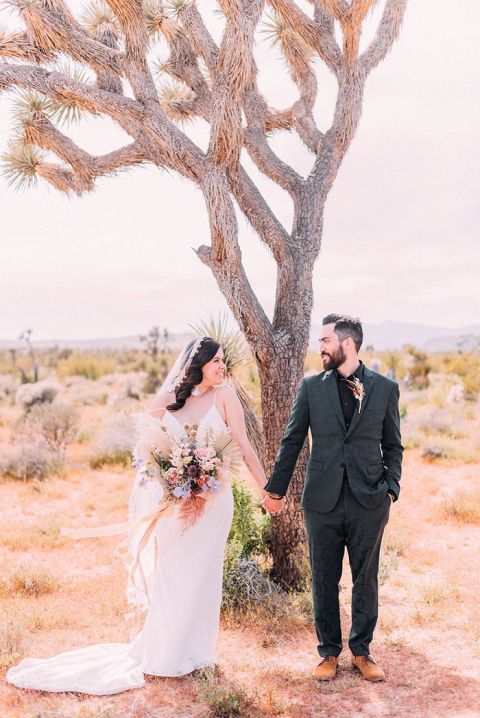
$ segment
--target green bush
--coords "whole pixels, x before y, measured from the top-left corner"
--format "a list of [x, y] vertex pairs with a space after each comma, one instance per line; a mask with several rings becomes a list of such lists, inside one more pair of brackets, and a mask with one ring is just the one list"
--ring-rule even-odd
[[234, 513], [228, 541], [236, 541], [241, 548], [240, 558], [248, 558], [254, 555], [266, 554], [267, 550], [267, 542], [270, 520], [268, 515], [263, 514], [259, 504], [253, 497], [251, 492], [243, 482], [233, 480], [232, 487], [234, 502]]
[[258, 559], [268, 557], [267, 538], [270, 521], [268, 515], [263, 515], [260, 507], [253, 497], [251, 492], [243, 482], [233, 480], [232, 487], [234, 502], [234, 513], [225, 553], [223, 584], [223, 607], [244, 610], [249, 606], [263, 601], [273, 593], [278, 592], [279, 588], [270, 581], [266, 571], [262, 570]]

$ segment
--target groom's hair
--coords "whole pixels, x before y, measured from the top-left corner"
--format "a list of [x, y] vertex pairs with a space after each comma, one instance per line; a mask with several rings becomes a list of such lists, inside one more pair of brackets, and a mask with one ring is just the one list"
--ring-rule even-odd
[[363, 342], [363, 329], [360, 319], [348, 315], [330, 314], [323, 318], [322, 323], [323, 325], [334, 324], [334, 331], [338, 336], [340, 341], [342, 341], [349, 337], [353, 339], [357, 352], [359, 351]]

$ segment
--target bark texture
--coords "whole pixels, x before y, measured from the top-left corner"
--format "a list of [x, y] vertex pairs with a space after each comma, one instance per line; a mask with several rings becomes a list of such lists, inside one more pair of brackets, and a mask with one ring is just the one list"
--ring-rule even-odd
[[[220, 44], [216, 43], [195, 0], [176, 0], [168, 4], [157, 0], [114, 0], [92, 3], [78, 20], [63, 0], [9, 0], [23, 21], [23, 31], [0, 33], [0, 91], [20, 91], [17, 137], [4, 158], [6, 175], [19, 185], [39, 177], [61, 191], [80, 195], [93, 189], [97, 178], [144, 163], [165, 167], [194, 182], [203, 194], [210, 222], [211, 244], [197, 248], [198, 258], [210, 268], [253, 352], [260, 373], [265, 444], [264, 457], [266, 471], [271, 470], [303, 369], [313, 301], [312, 276], [313, 264], [320, 250], [325, 200], [360, 120], [365, 81], [370, 71], [384, 58], [399, 33], [407, 0], [384, 0], [382, 16], [372, 43], [359, 55], [362, 24], [376, 0], [310, 0], [308, 13], [293, 0], [219, 0], [218, 5], [226, 20]], [[285, 514], [272, 520], [276, 576], [287, 586], [299, 586], [303, 533], [299, 502], [308, 449], [304, 450], [299, 460]], [[281, 48], [289, 74], [298, 89], [298, 97], [290, 108], [271, 108], [259, 90], [253, 48], [265, 11], [270, 11], [269, 32]], [[242, 211], [278, 266], [274, 314], [270, 320], [253, 292], [242, 264], [236, 211]], [[105, 155], [93, 156], [74, 144], [56, 120], [86, 112], [108, 116], [132, 138], [129, 144]], [[240, 161], [244, 149], [258, 169], [290, 195], [295, 211], [291, 229], [283, 226]], [[313, 109], [318, 87], [313, 63], [319, 58], [335, 76], [339, 88], [331, 126], [323, 133], [316, 124]], [[275, 154], [268, 140], [273, 131], [295, 132], [312, 154], [312, 170], [305, 179]], [[177, 122], [200, 117], [211, 125], [208, 151], [202, 152]], [[149, 48], [161, 35], [171, 54], [155, 76]], [[58, 62], [65, 56], [86, 67], [87, 75], [71, 72]], [[339, 27], [343, 41], [339, 46], [334, 27]]]

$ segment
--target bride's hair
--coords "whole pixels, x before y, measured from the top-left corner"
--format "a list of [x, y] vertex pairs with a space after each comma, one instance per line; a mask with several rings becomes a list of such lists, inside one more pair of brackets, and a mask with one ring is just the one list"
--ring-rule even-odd
[[[175, 389], [175, 394], [176, 400], [166, 408], [170, 411], [175, 411], [181, 409], [190, 395], [194, 386], [200, 384], [203, 378], [202, 371], [202, 367], [214, 358], [221, 345], [216, 341], [210, 337], [204, 337], [196, 352], [186, 373], [181, 382]], [[193, 347], [195, 340], [186, 347], [187, 352]]]

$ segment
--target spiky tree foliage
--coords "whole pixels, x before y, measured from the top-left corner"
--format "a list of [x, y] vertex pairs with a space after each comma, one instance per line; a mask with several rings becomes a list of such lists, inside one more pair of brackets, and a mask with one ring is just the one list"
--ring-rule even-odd
[[[7, 173], [15, 183], [38, 176], [61, 191], [80, 194], [93, 189], [96, 178], [143, 162], [166, 168], [194, 182], [203, 194], [210, 222], [211, 244], [197, 248], [198, 258], [210, 268], [252, 350], [260, 375], [265, 448], [264, 461], [267, 472], [271, 469], [303, 368], [313, 301], [312, 268], [320, 249], [325, 200], [358, 125], [366, 77], [385, 57], [399, 32], [407, 0], [382, 0], [383, 12], [371, 44], [360, 54], [359, 41], [364, 19], [376, 0], [217, 0], [225, 24], [220, 43], [216, 43], [195, 0], [146, 0], [110, 0], [91, 3], [79, 21], [64, 0], [8, 0], [19, 11], [25, 31], [0, 34], [0, 91], [22, 88], [72, 112], [107, 115], [133, 139], [129, 145], [97, 157], [84, 151], [63, 132], [50, 106], [34, 101], [22, 123], [22, 142], [59, 158], [51, 161], [30, 148], [23, 157], [13, 148], [5, 159]], [[299, 91], [294, 104], [281, 110], [270, 106], [259, 90], [253, 52], [264, 12], [268, 12], [266, 32], [282, 51], [289, 74]], [[286, 512], [273, 520], [275, 571], [288, 585], [295, 585], [303, 535], [299, 501], [306, 458], [306, 447], [295, 473]], [[242, 264], [236, 211], [244, 214], [278, 266], [274, 313], [270, 320], [251, 287]], [[284, 228], [240, 160], [243, 149], [260, 171], [288, 194], [294, 207], [293, 225]], [[338, 91], [330, 128], [321, 132], [313, 113], [317, 92], [315, 64], [320, 58], [336, 79]], [[276, 154], [269, 141], [271, 134], [283, 131], [295, 133], [312, 154], [311, 172], [305, 178]], [[200, 117], [210, 125], [208, 151], [202, 151], [188, 135], [185, 120]], [[93, 78], [89, 82], [58, 67], [60, 56], [84, 67]], [[154, 69], [151, 46], [160, 37], [169, 49], [169, 57]], [[172, 79], [168, 86], [161, 77]], [[160, 87], [155, 75], [160, 71]]]

